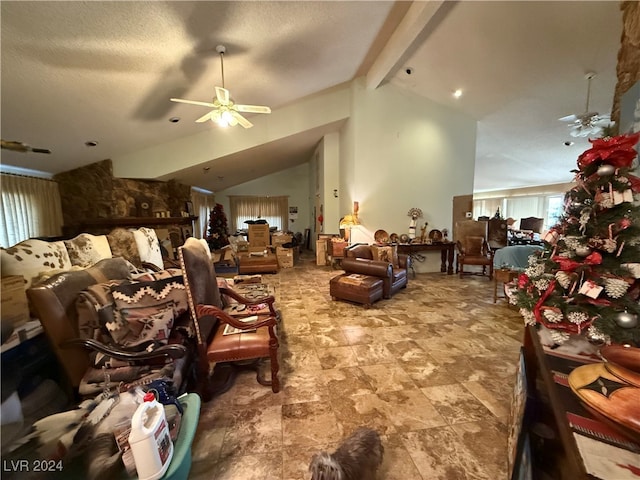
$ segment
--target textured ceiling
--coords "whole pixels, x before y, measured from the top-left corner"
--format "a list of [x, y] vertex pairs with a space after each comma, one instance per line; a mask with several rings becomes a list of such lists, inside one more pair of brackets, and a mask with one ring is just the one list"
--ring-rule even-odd
[[[584, 110], [587, 70], [599, 73], [592, 84], [591, 110], [610, 112], [615, 84], [616, 58], [621, 30], [621, 15], [617, 2], [430, 2], [440, 9], [407, 42], [384, 47], [410, 4], [378, 1], [292, 2], [19, 2], [1, 1], [1, 138], [53, 150], [51, 155], [2, 151], [2, 164], [56, 173], [108, 158], [113, 158], [203, 131], [211, 125], [196, 124], [197, 112], [167, 101], [170, 96], [207, 101], [220, 81], [220, 62], [214, 46], [225, 44], [225, 83], [240, 103], [268, 105], [274, 110], [363, 75], [391, 49], [392, 60], [382, 79], [473, 115], [479, 122], [475, 190], [484, 190], [569, 181], [576, 157], [588, 146], [586, 139], [572, 139], [559, 117]], [[258, 176], [301, 162], [325, 132], [339, 127], [330, 125], [289, 140], [254, 148], [246, 154], [270, 159], [253, 172]], [[228, 159], [227, 186], [246, 180], [250, 156], [239, 154]], [[461, 87], [466, 95], [455, 101], [450, 92]], [[100, 143], [91, 149], [83, 144], [90, 139]], [[167, 121], [176, 114], [183, 118], [178, 124]], [[564, 147], [565, 140], [576, 140], [574, 147]], [[155, 176], [150, 164], [149, 177]]]

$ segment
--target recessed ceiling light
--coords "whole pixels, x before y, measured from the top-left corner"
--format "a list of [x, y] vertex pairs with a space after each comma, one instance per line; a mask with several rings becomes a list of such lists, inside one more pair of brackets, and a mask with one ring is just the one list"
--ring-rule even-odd
[[169, 122], [173, 123], [177, 123], [181, 120], [180, 117], [171, 117], [169, 120]]
[[98, 145], [98, 142], [96, 141], [86, 141], [85, 144], [85, 146], [90, 147], [94, 147]]
[[458, 89], [453, 92], [453, 96], [456, 98], [460, 98], [461, 97], [463, 92], [462, 91], [461, 89]]

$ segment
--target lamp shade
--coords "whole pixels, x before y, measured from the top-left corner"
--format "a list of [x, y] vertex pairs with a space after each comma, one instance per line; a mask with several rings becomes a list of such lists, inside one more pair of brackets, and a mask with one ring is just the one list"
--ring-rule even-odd
[[339, 226], [339, 228], [343, 229], [352, 227], [361, 224], [356, 216], [351, 214], [346, 214], [341, 220]]

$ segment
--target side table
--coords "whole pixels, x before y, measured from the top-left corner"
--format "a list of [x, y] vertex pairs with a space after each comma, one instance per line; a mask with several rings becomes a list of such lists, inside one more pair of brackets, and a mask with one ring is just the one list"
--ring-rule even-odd
[[498, 283], [502, 284], [503, 290], [504, 292], [504, 284], [508, 283], [518, 276], [519, 272], [517, 270], [507, 269], [498, 269], [494, 271], [494, 292], [493, 303], [497, 303], [498, 294], [497, 296], [498, 287]]

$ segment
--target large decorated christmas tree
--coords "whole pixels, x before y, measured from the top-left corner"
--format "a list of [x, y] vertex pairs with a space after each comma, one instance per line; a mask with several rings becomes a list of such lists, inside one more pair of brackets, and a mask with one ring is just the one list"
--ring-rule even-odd
[[228, 229], [227, 218], [222, 205], [217, 203], [210, 212], [209, 227], [207, 241], [211, 250], [218, 250], [229, 244], [228, 235]]
[[545, 247], [541, 254], [529, 257], [529, 266], [518, 278], [518, 288], [513, 298], [527, 324], [542, 324], [549, 329], [557, 343], [561, 343], [572, 334], [584, 333], [593, 339], [615, 343], [625, 343], [640, 347], [640, 194], [640, 179], [631, 173], [636, 165], [637, 153], [634, 147], [640, 137], [640, 133], [590, 140], [592, 147], [579, 156], [574, 185], [565, 195], [564, 211], [557, 224], [544, 235]]

